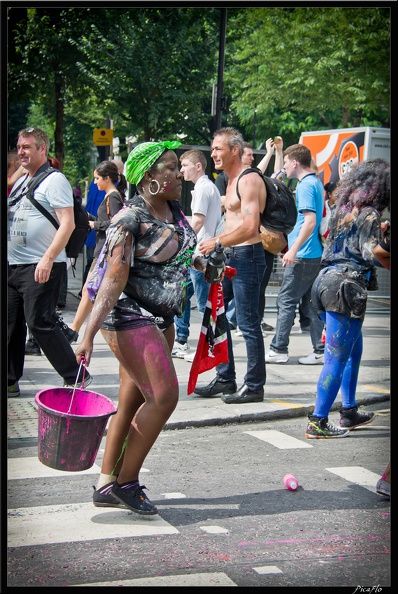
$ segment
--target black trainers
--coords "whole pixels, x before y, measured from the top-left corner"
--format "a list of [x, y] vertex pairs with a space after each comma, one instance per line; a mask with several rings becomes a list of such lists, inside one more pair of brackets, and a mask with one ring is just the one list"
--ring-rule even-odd
[[73, 342], [77, 342], [79, 335], [77, 332], [70, 328], [66, 325], [63, 326], [66, 326], [62, 328], [63, 332], [65, 335], [69, 343], [72, 344]]
[[124, 507], [124, 505], [118, 500], [112, 496], [111, 491], [114, 483], [112, 482], [103, 486], [99, 489], [93, 486], [94, 491], [93, 496], [93, 502], [94, 506], [99, 507]]
[[344, 408], [340, 409], [340, 426], [347, 429], [355, 429], [356, 427], [368, 424], [372, 422], [376, 416], [375, 413], [370, 413], [358, 411], [358, 406], [350, 408]]
[[311, 439], [324, 439], [345, 437], [349, 435], [349, 431], [346, 429], [341, 429], [335, 426], [332, 422], [328, 421], [328, 418], [318, 418], [311, 415], [308, 418], [308, 423], [306, 431], [306, 438]]
[[86, 369], [84, 377], [84, 382], [83, 382], [82, 378], [83, 378], [82, 374], [80, 374], [80, 377], [78, 382], [76, 383], [76, 378], [72, 379], [73, 380], [65, 379], [64, 382], [63, 387], [69, 387], [74, 388], [76, 384], [77, 388], [82, 389], [83, 383], [84, 383], [84, 389], [88, 387], [91, 383], [93, 379], [92, 377]]
[[200, 396], [205, 397], [211, 397], [220, 394], [234, 394], [237, 390], [236, 382], [234, 380], [225, 382], [226, 381], [219, 381], [216, 377], [211, 383], [204, 387], [199, 387], [195, 388], [194, 393]]
[[64, 321], [63, 318], [58, 315], [56, 318], [56, 322], [59, 326], [70, 344], [73, 342], [77, 342], [79, 334], [68, 326]]
[[221, 400], [225, 403], [229, 404], [246, 403], [262, 402], [264, 399], [264, 390], [257, 392], [250, 391], [247, 385], [244, 384], [236, 393], [223, 395], [221, 396]]
[[158, 513], [156, 506], [151, 502], [143, 491], [147, 487], [137, 484], [131, 485], [131, 482], [130, 482], [119, 485], [116, 480], [113, 484], [111, 491], [112, 495], [122, 504], [133, 512], [143, 515], [154, 515]]
[[36, 340], [32, 337], [33, 338], [28, 339], [25, 344], [25, 353], [26, 355], [30, 355], [41, 356], [42, 352], [39, 345]]

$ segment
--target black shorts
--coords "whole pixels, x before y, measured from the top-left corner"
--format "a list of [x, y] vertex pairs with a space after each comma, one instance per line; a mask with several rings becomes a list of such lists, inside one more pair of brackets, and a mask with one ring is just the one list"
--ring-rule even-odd
[[135, 300], [123, 294], [119, 300], [108, 315], [102, 325], [102, 329], [113, 331], [126, 330], [143, 327], [149, 325], [156, 325], [159, 329], [163, 331], [169, 327], [174, 323], [174, 316], [163, 317], [154, 315], [138, 305]]
[[352, 274], [333, 267], [328, 267], [321, 270], [314, 282], [312, 286], [311, 297], [312, 302], [318, 314], [328, 311], [332, 311], [340, 313], [350, 318], [363, 320], [365, 316], [367, 300], [367, 291], [366, 286], [362, 280], [358, 278], [358, 275]]

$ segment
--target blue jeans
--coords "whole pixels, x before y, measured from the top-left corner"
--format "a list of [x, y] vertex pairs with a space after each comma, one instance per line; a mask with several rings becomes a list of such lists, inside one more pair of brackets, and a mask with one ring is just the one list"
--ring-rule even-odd
[[190, 274], [192, 281], [195, 295], [199, 311], [204, 314], [206, 307], [210, 285], [205, 279], [203, 272], [194, 269], [190, 269]]
[[175, 337], [176, 341], [184, 343], [187, 342], [189, 335], [190, 320], [191, 302], [191, 298], [194, 293], [194, 289], [192, 281], [190, 274], [191, 270], [188, 271], [187, 288], [187, 302], [183, 312], [182, 317], [174, 316], [175, 330], [176, 335]]
[[237, 326], [236, 314], [235, 303], [234, 298], [229, 304], [228, 311], [226, 311], [226, 316], [228, 321], [236, 328]]
[[[223, 283], [224, 304], [226, 311], [231, 300], [235, 300], [237, 323], [245, 341], [247, 360], [247, 369], [244, 381], [250, 391], [258, 392], [263, 390], [266, 378], [264, 340], [262, 334], [258, 310], [259, 306], [260, 286], [266, 268], [264, 250], [261, 243], [251, 245], [226, 248], [226, 265], [235, 268], [237, 272], [236, 276], [231, 280], [225, 277]], [[231, 381], [236, 379], [232, 340], [229, 324], [226, 324], [228, 344], [228, 363], [222, 363], [217, 366], [217, 379], [224, 381]]]
[[[277, 317], [275, 333], [270, 344], [271, 350], [280, 353], [288, 353], [288, 347], [290, 334], [295, 316], [296, 308], [300, 300], [311, 287], [320, 269], [320, 258], [302, 258], [296, 260], [293, 265], [287, 265], [284, 271], [282, 283], [276, 302], [277, 310]], [[310, 334], [314, 352], [320, 354], [324, 352], [324, 346], [322, 343], [322, 338], [323, 322], [316, 312], [311, 302], [307, 312], [311, 315]]]

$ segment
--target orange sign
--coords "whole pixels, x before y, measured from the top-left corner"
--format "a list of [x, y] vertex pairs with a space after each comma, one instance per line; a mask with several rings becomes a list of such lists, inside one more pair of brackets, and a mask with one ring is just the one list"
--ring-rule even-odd
[[317, 133], [309, 134], [304, 134], [301, 138], [301, 142], [310, 149], [314, 161], [318, 167], [319, 176], [323, 184], [329, 181], [338, 181], [354, 164], [363, 160], [365, 134], [363, 131], [347, 130], [342, 131], [336, 130], [331, 131], [321, 131]]

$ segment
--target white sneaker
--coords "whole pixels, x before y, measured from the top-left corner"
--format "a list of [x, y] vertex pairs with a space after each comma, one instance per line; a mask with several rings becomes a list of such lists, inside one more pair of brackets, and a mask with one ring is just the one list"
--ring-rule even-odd
[[190, 348], [188, 344], [189, 343], [182, 344], [177, 341], [175, 341], [171, 354], [172, 358], [179, 358], [184, 359], [185, 355], [189, 352]]
[[289, 361], [289, 357], [287, 353], [278, 353], [270, 349], [265, 353], [265, 361], [269, 363], [286, 363]]
[[193, 362], [194, 358], [196, 354], [196, 351], [185, 355], [183, 359], [189, 362]]
[[317, 354], [313, 352], [309, 355], [307, 357], [299, 358], [298, 361], [300, 364], [309, 365], [313, 365], [324, 364], [324, 354]]

